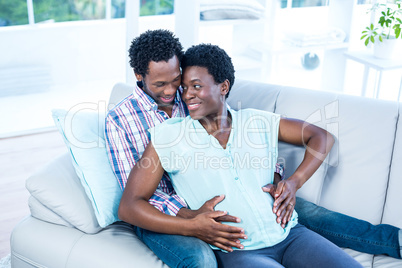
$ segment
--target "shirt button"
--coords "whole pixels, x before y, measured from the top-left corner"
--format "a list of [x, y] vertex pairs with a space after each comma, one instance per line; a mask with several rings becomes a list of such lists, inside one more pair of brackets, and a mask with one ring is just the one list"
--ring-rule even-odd
[[235, 176], [235, 180], [238, 180], [240, 178], [236, 177]]

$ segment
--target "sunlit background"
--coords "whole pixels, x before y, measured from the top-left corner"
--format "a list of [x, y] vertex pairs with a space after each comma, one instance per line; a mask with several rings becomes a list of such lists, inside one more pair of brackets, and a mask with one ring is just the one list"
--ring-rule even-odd
[[[139, 17], [126, 29], [125, 11], [126, 4], [124, 0], [0, 0], [0, 138], [45, 131], [54, 128], [50, 110], [57, 108], [70, 108], [82, 102], [106, 103], [113, 85], [119, 82], [126, 82], [127, 50], [126, 34], [131, 28], [140, 33], [148, 29], [162, 28], [180, 32], [179, 36], [186, 48], [193, 41], [213, 43], [223, 47], [231, 56], [235, 64], [237, 78], [319, 90], [335, 91], [341, 94], [362, 95], [364, 65], [345, 58], [345, 51], [363, 51], [368, 50], [360, 39], [361, 32], [373, 19], [368, 11], [373, 1], [355, 0], [256, 0], [265, 10], [263, 17], [246, 20], [206, 20], [200, 19], [199, 6], [203, 1], [175, 0], [140, 0]], [[397, 101], [401, 77], [401, 69], [384, 71], [378, 98]], [[323, 36], [336, 33], [336, 40], [332, 43], [309, 43], [305, 37]], [[376, 73], [373, 69], [369, 75], [366, 97], [374, 96]], [[179, 12], [180, 3], [185, 3], [192, 8]]]

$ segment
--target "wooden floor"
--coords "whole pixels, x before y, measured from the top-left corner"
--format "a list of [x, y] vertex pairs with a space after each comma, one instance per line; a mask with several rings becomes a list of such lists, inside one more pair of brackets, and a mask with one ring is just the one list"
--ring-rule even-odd
[[0, 139], [0, 259], [10, 253], [10, 234], [14, 226], [24, 217], [29, 214], [29, 209], [27, 203], [29, 194], [25, 187], [25, 181], [31, 174], [51, 160], [67, 151], [61, 136], [56, 130], [44, 133], [4, 139]]

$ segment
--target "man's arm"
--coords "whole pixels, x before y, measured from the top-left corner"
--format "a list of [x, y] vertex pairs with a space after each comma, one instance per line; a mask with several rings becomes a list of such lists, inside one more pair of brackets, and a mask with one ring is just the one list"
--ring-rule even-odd
[[[124, 129], [122, 126], [127, 119], [123, 117], [112, 116], [109, 114], [106, 119], [105, 134], [107, 152], [112, 169], [122, 189], [126, 187], [128, 176], [131, 170], [139, 160], [141, 156], [140, 151], [144, 149], [146, 145], [143, 144], [142, 141], [136, 141], [134, 137], [141, 137], [141, 133], [135, 129]], [[158, 186], [158, 188], [149, 199], [149, 202], [160, 211], [169, 215], [175, 215], [184, 208], [186, 208], [186, 204], [180, 197], [175, 194], [173, 190], [168, 191], [167, 187], [163, 188]]]
[[190, 219], [170, 216], [162, 213], [149, 204], [148, 200], [155, 190], [164, 171], [160, 163], [159, 158], [153, 146], [150, 142], [142, 157], [134, 167], [131, 172], [120, 203], [118, 213], [120, 219], [137, 226], [156, 232], [189, 236], [194, 236], [212, 245], [228, 251], [233, 251], [232, 247], [243, 248], [238, 239], [247, 239], [242, 228], [227, 225], [219, 223], [215, 219], [227, 214], [227, 212], [221, 211], [215, 211], [202, 213]]

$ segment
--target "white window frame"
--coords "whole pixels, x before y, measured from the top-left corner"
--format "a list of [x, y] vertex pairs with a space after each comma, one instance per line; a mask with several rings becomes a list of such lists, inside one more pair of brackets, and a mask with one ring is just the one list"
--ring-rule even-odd
[[[35, 17], [33, 4], [33, 0], [25, 0], [27, 1], [27, 5], [28, 19], [29, 25], [34, 25], [35, 23]], [[111, 14], [112, 0], [105, 0], [105, 19], [107, 20], [111, 19]], [[129, 0], [125, 0], [127, 1]]]

